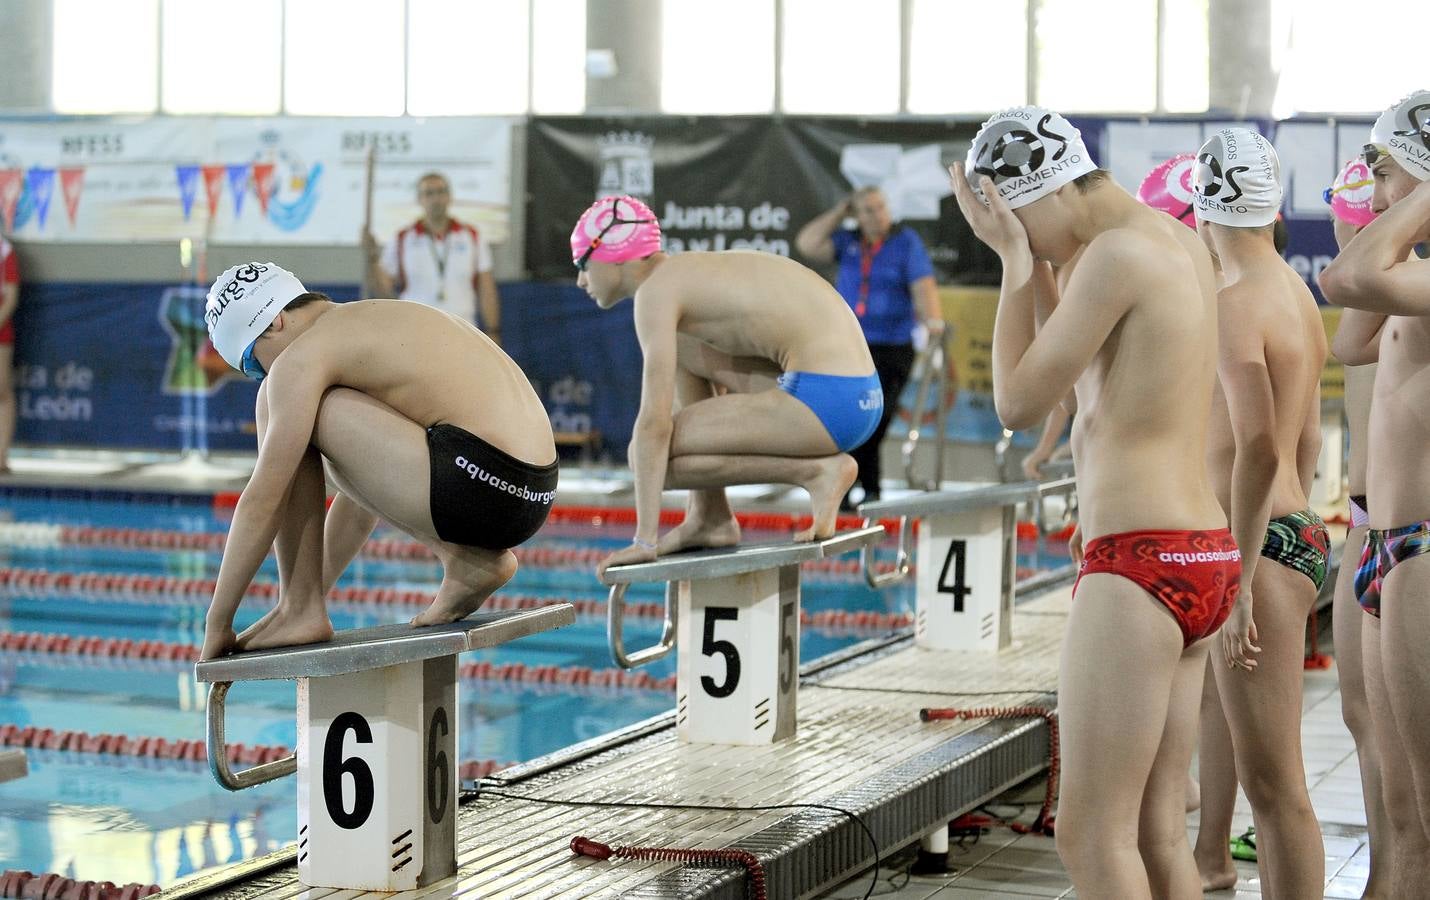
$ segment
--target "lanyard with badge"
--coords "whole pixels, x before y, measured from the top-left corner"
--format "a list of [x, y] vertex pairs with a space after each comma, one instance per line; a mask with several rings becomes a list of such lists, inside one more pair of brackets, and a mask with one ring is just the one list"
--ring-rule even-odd
[[869, 292], [873, 261], [883, 246], [884, 238], [872, 243], [860, 237], [860, 278], [858, 300], [854, 309], [856, 317], [863, 318], [867, 311], [867, 300]]
[[447, 232], [443, 234], [440, 241], [443, 250], [439, 253], [437, 247], [439, 242], [436, 235], [432, 233], [429, 247], [438, 275], [438, 284], [436, 296], [436, 302], [440, 304], [445, 302], [445, 268], [449, 249], [446, 243], [447, 236], [451, 231], [450, 226]]

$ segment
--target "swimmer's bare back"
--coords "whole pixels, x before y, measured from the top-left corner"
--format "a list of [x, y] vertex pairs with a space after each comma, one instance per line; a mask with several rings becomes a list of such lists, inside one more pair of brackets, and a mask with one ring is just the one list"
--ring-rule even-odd
[[[1075, 261], [1058, 272], [1061, 296], [1123, 294], [1126, 310], [1075, 385], [1078, 410], [1070, 439], [1078, 470], [1082, 533], [1090, 535], [1112, 534], [1143, 529], [1199, 529], [1224, 527], [1225, 520], [1210, 489], [1205, 466], [1206, 431], [1217, 364], [1217, 323], [1215, 282], [1210, 257], [1196, 234], [1175, 220], [1147, 208], [1130, 209], [1123, 224], [1096, 237]], [[1077, 312], [1061, 302], [1050, 318]]]
[[[1277, 518], [1308, 507], [1307, 486], [1315, 470], [1316, 452], [1306, 453], [1309, 440], [1319, 450], [1319, 383], [1328, 347], [1321, 316], [1305, 282], [1285, 263], [1275, 258], [1264, 269], [1247, 273], [1235, 284], [1224, 287], [1218, 296], [1222, 335], [1260, 348], [1271, 390], [1277, 469], [1271, 492], [1271, 518]], [[1210, 428], [1208, 466], [1219, 501], [1229, 514], [1232, 508], [1232, 477], [1236, 446], [1225, 390], [1219, 381]]]
[[442, 311], [417, 303], [395, 300], [367, 300], [335, 305], [285, 351], [273, 368], [268, 386], [271, 402], [282, 403], [286, 368], [326, 368], [325, 382], [355, 389], [390, 407], [424, 428], [439, 423], [451, 424], [471, 432], [511, 456], [539, 466], [557, 457], [548, 417], [536, 393], [515, 362], [470, 323]]
[[860, 325], [846, 303], [824, 278], [793, 260], [767, 253], [730, 251], [726, 252], [688, 252], [666, 259], [635, 294], [636, 302], [675, 303], [680, 307], [679, 332], [704, 342], [733, 357], [758, 357], [776, 364], [783, 371], [802, 371], [833, 375], [860, 376], [875, 371]]

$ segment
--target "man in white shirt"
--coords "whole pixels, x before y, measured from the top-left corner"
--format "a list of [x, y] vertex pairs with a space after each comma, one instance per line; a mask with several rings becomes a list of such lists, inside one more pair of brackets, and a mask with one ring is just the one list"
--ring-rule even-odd
[[[451, 189], [446, 176], [430, 171], [417, 181], [417, 198], [424, 216], [401, 230], [380, 250], [370, 231], [361, 236], [376, 297], [393, 297], [421, 302], [479, 324], [491, 339], [500, 344], [500, 299], [492, 268], [492, 252], [476, 227], [450, 217]], [[479, 300], [481, 316], [477, 318]]]

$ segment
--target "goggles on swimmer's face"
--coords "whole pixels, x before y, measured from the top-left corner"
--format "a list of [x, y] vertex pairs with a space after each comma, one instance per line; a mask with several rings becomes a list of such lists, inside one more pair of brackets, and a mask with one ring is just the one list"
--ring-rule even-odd
[[1368, 143], [1363, 146], [1361, 156], [1365, 163], [1369, 166], [1374, 166], [1379, 160], [1391, 158], [1389, 148], [1385, 145], [1374, 143]]
[[255, 355], [256, 339], [244, 351], [240, 360], [240, 370], [246, 376], [261, 383], [266, 375], [266, 371]]
[[573, 262], [578, 272], [586, 272], [591, 257], [594, 252], [602, 243], [603, 236], [617, 225], [647, 224], [656, 220], [644, 219], [627, 220], [619, 218], [619, 198], [613, 200], [612, 217], [601, 229], [591, 243], [578, 259]]
[[1345, 191], [1358, 189], [1373, 185], [1373, 179], [1365, 179], [1346, 183], [1337, 186], [1326, 187], [1323, 191], [1323, 201], [1328, 204], [1332, 203], [1333, 198], [1335, 195]]

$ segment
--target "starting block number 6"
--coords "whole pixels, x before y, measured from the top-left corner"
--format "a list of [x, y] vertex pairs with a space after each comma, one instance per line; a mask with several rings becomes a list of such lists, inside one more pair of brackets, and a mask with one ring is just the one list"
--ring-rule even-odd
[[312, 678], [300, 683], [300, 761], [308, 747], [322, 749], [305, 757], [321, 764], [299, 767], [299, 868], [303, 882], [310, 885], [342, 885], [385, 891], [413, 889], [454, 872], [456, 859], [432, 858], [453, 845], [440, 837], [445, 832], [455, 835], [455, 778], [456, 730], [449, 711], [455, 708], [455, 656], [327, 678]]
[[679, 594], [680, 652], [677, 665], [677, 728], [682, 739], [695, 742], [761, 745], [793, 734], [798, 671], [799, 592], [797, 567], [784, 567], [681, 584]]

